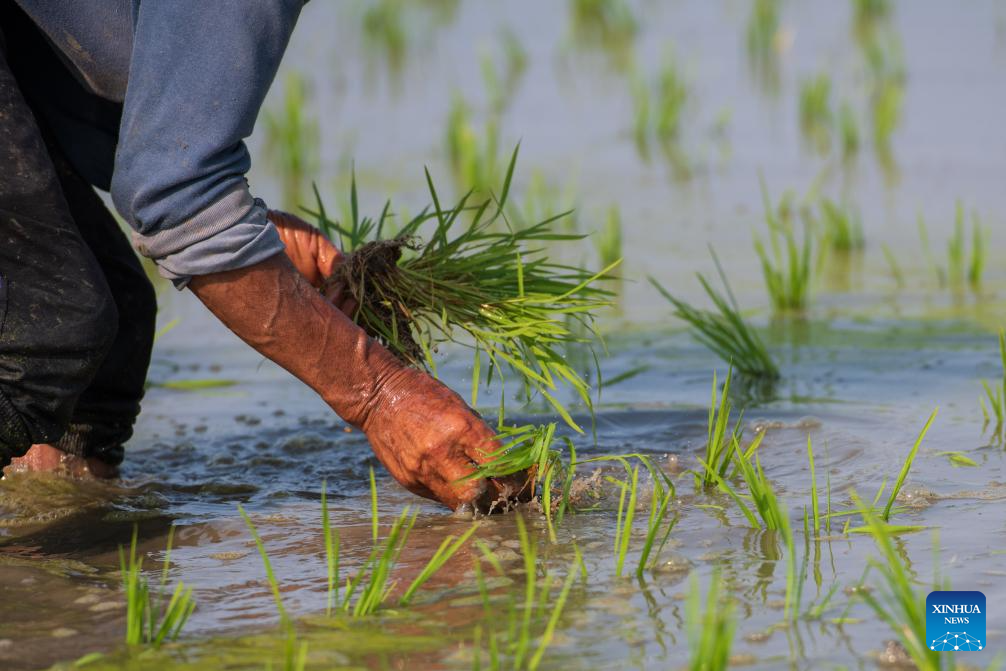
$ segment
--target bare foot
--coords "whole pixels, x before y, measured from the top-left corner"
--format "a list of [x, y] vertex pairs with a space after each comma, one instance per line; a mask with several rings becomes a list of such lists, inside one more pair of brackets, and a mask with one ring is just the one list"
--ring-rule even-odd
[[3, 474], [8, 476], [17, 473], [29, 471], [42, 471], [62, 473], [73, 477], [103, 479], [112, 478], [118, 476], [118, 469], [94, 457], [86, 458], [67, 454], [48, 444], [34, 444], [24, 456], [12, 459], [10, 465], [3, 469]]

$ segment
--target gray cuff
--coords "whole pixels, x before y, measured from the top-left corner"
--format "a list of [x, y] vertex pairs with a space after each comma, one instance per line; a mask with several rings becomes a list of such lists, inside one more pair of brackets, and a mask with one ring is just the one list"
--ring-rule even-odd
[[139, 253], [152, 259], [157, 265], [162, 276], [173, 281], [177, 289], [184, 289], [191, 277], [251, 266], [284, 251], [284, 246], [274, 226], [266, 217], [266, 209], [263, 202], [252, 198], [245, 185], [237, 187], [184, 224], [146, 236], [134, 232], [133, 241]]

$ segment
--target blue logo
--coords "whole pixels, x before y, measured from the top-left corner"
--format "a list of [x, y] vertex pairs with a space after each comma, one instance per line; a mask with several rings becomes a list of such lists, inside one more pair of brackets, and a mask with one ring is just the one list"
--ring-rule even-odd
[[986, 642], [986, 596], [980, 591], [933, 591], [926, 598], [926, 633], [928, 646], [935, 651], [978, 651], [984, 649]]

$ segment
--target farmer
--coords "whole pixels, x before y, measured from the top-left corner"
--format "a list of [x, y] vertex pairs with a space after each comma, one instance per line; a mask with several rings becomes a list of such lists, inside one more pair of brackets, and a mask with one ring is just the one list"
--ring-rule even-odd
[[293, 30], [304, 0], [0, 0], [0, 468], [11, 470], [58, 470], [77, 475], [114, 477], [139, 410], [153, 340], [156, 306], [154, 291], [124, 234], [93, 188], [109, 191], [116, 208], [132, 229], [133, 245], [180, 289], [187, 289], [242, 340], [313, 388], [341, 418], [365, 432], [376, 456], [406, 489], [450, 506], [487, 505], [504, 485], [474, 479], [459, 483], [492, 446], [493, 432], [456, 394], [423, 372], [406, 366], [360, 329], [343, 311], [353, 307], [338, 289], [323, 297], [317, 288], [343, 257], [317, 230], [292, 216], [271, 211], [250, 193], [244, 176], [251, 162], [245, 144]]

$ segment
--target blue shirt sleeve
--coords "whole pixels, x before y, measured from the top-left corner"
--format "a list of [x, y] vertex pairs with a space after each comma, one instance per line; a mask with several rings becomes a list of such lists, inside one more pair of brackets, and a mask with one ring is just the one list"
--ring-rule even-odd
[[251, 163], [244, 139], [250, 135], [269, 86], [273, 80], [304, 0], [148, 0], [134, 3], [134, 41], [111, 188], [114, 205], [134, 230], [134, 243], [140, 253], [154, 260], [163, 275], [182, 287], [193, 276], [253, 265], [283, 250], [278, 234], [266, 218], [264, 204], [250, 195], [245, 175]]

